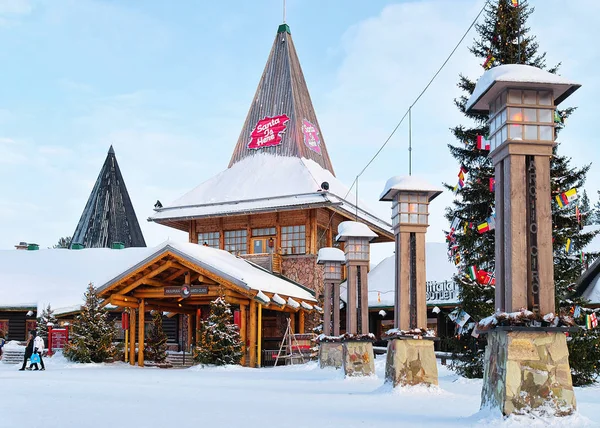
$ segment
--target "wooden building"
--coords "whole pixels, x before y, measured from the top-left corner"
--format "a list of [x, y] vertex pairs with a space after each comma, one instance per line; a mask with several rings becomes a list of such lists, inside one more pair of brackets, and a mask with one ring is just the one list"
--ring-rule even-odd
[[379, 236], [373, 242], [390, 242], [394, 240], [390, 224], [378, 218], [361, 203], [355, 200], [353, 193], [335, 177], [334, 170], [311, 100], [288, 26], [284, 24], [279, 27], [266, 65], [227, 169], [201, 184], [169, 205], [157, 209], [150, 221], [187, 232], [191, 243], [222, 249], [249, 259], [272, 271], [309, 288], [319, 296], [322, 288], [322, 267], [315, 265], [319, 248], [335, 246], [334, 238], [339, 224], [346, 220], [358, 220], [368, 225]]

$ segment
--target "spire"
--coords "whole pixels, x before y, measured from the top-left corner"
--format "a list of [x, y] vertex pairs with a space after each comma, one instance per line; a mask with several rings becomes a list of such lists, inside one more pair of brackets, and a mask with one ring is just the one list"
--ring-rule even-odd
[[260, 153], [268, 153], [282, 156], [312, 159], [325, 169], [334, 174], [333, 168], [313, 106], [293, 42], [289, 26], [284, 23], [279, 26], [268, 60], [230, 162], [229, 167], [247, 157]]
[[117, 162], [113, 147], [111, 145], [105, 161], [87, 202], [72, 239], [71, 244], [83, 244], [85, 248], [111, 248], [114, 242], [123, 243], [125, 247], [147, 247]]

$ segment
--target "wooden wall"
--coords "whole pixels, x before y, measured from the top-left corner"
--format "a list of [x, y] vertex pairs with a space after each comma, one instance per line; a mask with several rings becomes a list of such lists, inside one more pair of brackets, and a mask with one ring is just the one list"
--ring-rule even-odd
[[23, 341], [27, 339], [26, 332], [26, 321], [35, 321], [36, 317], [29, 317], [26, 315], [29, 309], [22, 311], [0, 311], [0, 321], [8, 321], [8, 331], [4, 331], [6, 341], [13, 340]]

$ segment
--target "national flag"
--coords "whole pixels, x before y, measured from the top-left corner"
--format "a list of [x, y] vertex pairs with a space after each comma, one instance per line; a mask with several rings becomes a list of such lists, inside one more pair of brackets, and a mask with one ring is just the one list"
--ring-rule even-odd
[[490, 141], [485, 137], [481, 135], [477, 135], [477, 148], [480, 150], [490, 150], [490, 145], [491, 147]]
[[567, 204], [571, 202], [576, 199], [577, 199], [577, 189], [575, 188], [573, 188], [563, 193], [564, 197], [566, 198]]
[[595, 313], [591, 313], [593, 314], [587, 315], [586, 320], [586, 325], [587, 329], [591, 329], [597, 327], [598, 323], [597, 317]]
[[458, 184], [457, 184], [459, 189], [463, 189], [464, 187], [464, 180], [460, 180], [459, 178]]
[[495, 57], [490, 53], [489, 53], [485, 61], [482, 65], [485, 70], [487, 70], [491, 68], [495, 60]]
[[486, 222], [487, 220], [489, 226], [489, 230], [494, 230], [495, 228], [496, 221], [495, 216], [495, 214], [492, 214], [491, 216], [486, 219]]
[[495, 278], [495, 273], [493, 272], [487, 272], [486, 278], [485, 280], [487, 285], [494, 286], [495, 286], [496, 283]]
[[568, 255], [570, 253], [571, 245], [571, 239], [569, 238], [568, 237], [566, 243], [565, 247], [565, 251]]
[[573, 317], [578, 319], [581, 313], [581, 308], [580, 306], [576, 306], [574, 310]]
[[477, 280], [477, 276], [478, 272], [477, 267], [473, 265], [474, 266], [470, 266], [468, 270], [468, 277], [472, 279], [473, 280]]
[[555, 198], [560, 208], [562, 208], [568, 204], [568, 202], [564, 200], [563, 201], [562, 195], [563, 197], [564, 193], [560, 193], [562, 194], [556, 196]]
[[461, 169], [458, 174], [458, 176], [459, 180], [463, 180], [464, 181], [465, 176], [463, 171], [461, 170], [463, 169]]
[[559, 110], [555, 110], [554, 113], [554, 122], [557, 123], [561, 123], [563, 122], [563, 118], [562, 117], [558, 111]]
[[513, 7], [518, 7], [518, 0], [511, 0], [511, 3]]
[[456, 231], [460, 225], [460, 218], [456, 217], [454, 217], [454, 218], [451, 225], [451, 229], [454, 231]]
[[486, 276], [488, 273], [488, 272], [483, 270], [479, 270], [477, 273], [477, 282], [480, 284], [484, 284], [485, 282]]
[[494, 179], [493, 177], [489, 179], [489, 188], [490, 192], [495, 192], [495, 177]]
[[576, 206], [575, 211], [577, 222], [579, 224], [581, 224], [581, 213], [578, 206]]
[[467, 232], [468, 223], [466, 222], [464, 222], [463, 225], [463, 233], [466, 234]]
[[454, 260], [455, 266], [459, 264], [460, 264], [461, 258], [460, 253], [456, 253], [455, 257], [454, 255]]
[[469, 171], [467, 167], [461, 164], [460, 170], [463, 174], [467, 174]]
[[457, 194], [459, 189], [458, 188], [458, 184], [454, 186], [453, 191], [454, 194]]
[[487, 221], [478, 225], [477, 228], [479, 234], [482, 234], [489, 231], [490, 229], [488, 222]]

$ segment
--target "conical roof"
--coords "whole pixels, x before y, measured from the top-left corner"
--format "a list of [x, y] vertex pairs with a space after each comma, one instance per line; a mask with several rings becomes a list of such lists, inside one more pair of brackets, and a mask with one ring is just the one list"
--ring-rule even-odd
[[261, 153], [311, 159], [334, 175], [333, 167], [321, 132], [288, 25], [283, 23], [279, 28], [255, 95], [230, 162], [229, 167], [246, 158]]
[[81, 244], [86, 248], [111, 248], [114, 243], [122, 243], [126, 247], [147, 247], [124, 181], [117, 162], [114, 150], [111, 144], [105, 161], [85, 207], [76, 229], [73, 235], [70, 248], [75, 244]]

